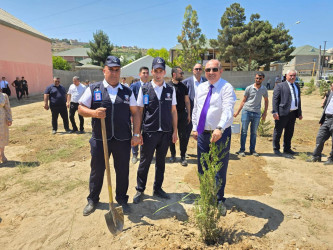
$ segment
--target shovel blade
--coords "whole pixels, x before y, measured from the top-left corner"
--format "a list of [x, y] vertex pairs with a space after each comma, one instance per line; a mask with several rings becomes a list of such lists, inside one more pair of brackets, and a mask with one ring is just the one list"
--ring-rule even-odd
[[124, 218], [123, 211], [121, 207], [116, 207], [118, 208], [113, 208], [106, 213], [105, 216], [106, 223], [110, 232], [114, 235], [118, 235], [123, 230], [124, 222]]

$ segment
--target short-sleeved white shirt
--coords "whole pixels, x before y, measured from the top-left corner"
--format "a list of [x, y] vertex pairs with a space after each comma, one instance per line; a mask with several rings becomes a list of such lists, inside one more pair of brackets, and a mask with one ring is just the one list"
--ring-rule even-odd
[[[112, 103], [114, 103], [117, 95], [118, 89], [123, 89], [123, 87], [121, 83], [117, 83], [119, 84], [115, 87], [113, 87], [107, 83], [105, 79], [103, 81], [103, 85], [107, 90]], [[90, 88], [87, 88], [82, 96], [79, 101], [79, 104], [83, 105], [89, 108], [91, 107], [91, 104], [92, 96]], [[137, 106], [137, 103], [134, 95], [132, 91], [132, 94], [130, 98], [130, 106]]]
[[77, 87], [75, 84], [71, 84], [67, 93], [67, 94], [71, 95], [71, 102], [78, 103], [80, 98], [83, 94], [85, 92], [86, 86], [84, 86], [84, 85], [80, 83]]
[[[166, 88], [166, 84], [167, 83], [163, 82], [163, 85], [159, 86], [155, 84], [153, 80], [151, 82], [158, 99], [159, 101], [164, 87]], [[140, 88], [138, 95], [137, 102], [137, 106], [142, 107], [144, 107], [143, 101], [143, 97], [142, 88]], [[177, 105], [176, 96], [176, 92], [174, 88], [175, 87], [171, 87], [173, 88], [172, 103], [172, 105]]]

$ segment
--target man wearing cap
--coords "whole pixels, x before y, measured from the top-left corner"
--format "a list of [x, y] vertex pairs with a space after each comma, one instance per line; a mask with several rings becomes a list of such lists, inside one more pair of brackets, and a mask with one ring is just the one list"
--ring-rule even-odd
[[[130, 87], [134, 94], [136, 99], [137, 99], [138, 94], [141, 87], [148, 83], [149, 79], [149, 68], [145, 66], [141, 66], [139, 70], [139, 74], [140, 80], [130, 85]], [[138, 160], [138, 146], [133, 146], [132, 149], [132, 163], [135, 164]]]
[[[116, 194], [115, 198], [119, 205], [121, 205], [125, 214], [130, 212], [130, 208], [128, 205], [128, 197], [127, 193], [129, 181], [129, 165], [131, 144], [133, 147], [141, 142], [140, 127], [141, 119], [133, 92], [127, 87], [120, 83], [120, 59], [114, 56], [108, 56], [103, 70], [104, 76], [104, 81], [93, 83], [86, 89], [79, 101], [79, 114], [85, 117], [92, 117], [92, 136], [90, 140], [91, 152], [91, 169], [89, 185], [90, 193], [87, 198], [88, 203], [82, 212], [84, 216], [91, 214], [95, 209], [99, 201], [104, 177], [105, 165], [102, 136], [101, 125], [100, 119], [105, 117], [107, 138], [109, 157], [112, 152], [116, 177]], [[133, 115], [133, 128], [134, 134], [132, 138], [130, 116]]]
[[165, 68], [165, 60], [157, 56], [153, 61], [151, 71], [153, 78], [151, 82], [140, 88], [138, 95], [137, 102], [140, 111], [143, 116], [142, 130], [143, 132], [143, 144], [140, 151], [140, 162], [137, 174], [137, 184], [136, 188], [137, 192], [133, 199], [133, 203], [138, 203], [143, 199], [144, 191], [146, 187], [147, 177], [149, 169], [153, 156], [155, 149], [156, 151], [155, 180], [153, 190], [154, 190], [153, 195], [161, 198], [168, 199], [171, 197], [162, 189], [165, 169], [165, 159], [171, 138], [174, 144], [177, 140], [177, 122], [176, 97], [175, 90], [172, 86], [168, 85], [164, 82], [164, 77], [166, 73]]
[[[203, 174], [201, 162], [201, 154], [209, 152], [211, 143], [215, 143], [220, 148], [225, 146], [219, 155], [222, 167], [216, 175], [216, 180], [221, 181], [221, 186], [217, 194], [218, 207], [222, 216], [226, 216], [226, 208], [224, 204], [225, 199], [224, 194], [224, 190], [226, 182], [226, 176], [229, 158], [229, 154], [231, 137], [231, 126], [233, 121], [234, 105], [236, 100], [236, 96], [234, 91], [232, 85], [225, 80], [221, 78], [222, 72], [221, 63], [215, 59], [211, 59], [206, 65], [205, 72], [208, 81], [203, 83], [198, 86], [194, 101], [194, 107], [192, 116], [193, 130], [193, 136], [197, 141], [198, 169], [199, 174]], [[203, 167], [207, 168], [206, 163]]]
[[[81, 84], [78, 76], [74, 76], [73, 79], [73, 84], [70, 85], [67, 95], [67, 108], [69, 108], [69, 117], [73, 128], [72, 133], [78, 132], [78, 128], [75, 121], [75, 114], [78, 109], [79, 102], [78, 104], [78, 102], [80, 98], [83, 94], [86, 88], [85, 85]], [[80, 126], [80, 133], [84, 133], [84, 119], [81, 115], [77, 115], [79, 116]]]
[[54, 77], [54, 84], [49, 85], [46, 89], [44, 93], [44, 109], [46, 110], [51, 109], [52, 117], [52, 134], [56, 134], [57, 132], [58, 125], [57, 123], [59, 114], [60, 114], [63, 120], [63, 122], [64, 128], [66, 132], [70, 132], [69, 126], [68, 115], [66, 104], [66, 91], [64, 87], [60, 84], [60, 78], [58, 77]]
[[[202, 75], [203, 69], [201, 64], [198, 63], [194, 65], [193, 70], [193, 76], [189, 77], [182, 81], [185, 86], [187, 86], [188, 90], [188, 95], [190, 100], [191, 110], [190, 115], [192, 118], [192, 115], [194, 103], [195, 94], [198, 86], [202, 83], [208, 80], [203, 76]], [[192, 121], [189, 121], [191, 122], [187, 124], [187, 128], [186, 128], [188, 140], [190, 136], [192, 131]]]

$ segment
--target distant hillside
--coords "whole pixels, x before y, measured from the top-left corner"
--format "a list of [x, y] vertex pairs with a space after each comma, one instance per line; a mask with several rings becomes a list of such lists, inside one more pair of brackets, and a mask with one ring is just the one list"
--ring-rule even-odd
[[[51, 49], [52, 47], [52, 53], [59, 52], [75, 48], [81, 48], [79, 47], [89, 48], [89, 43], [83, 42], [78, 42], [77, 40], [69, 39], [61, 39], [51, 38], [52, 44]], [[142, 56], [146, 55], [147, 51], [148, 50], [143, 48], [139, 48], [136, 46], [120, 46], [114, 45], [113, 53], [114, 52], [120, 54], [128, 58], [135, 57], [141, 50]]]

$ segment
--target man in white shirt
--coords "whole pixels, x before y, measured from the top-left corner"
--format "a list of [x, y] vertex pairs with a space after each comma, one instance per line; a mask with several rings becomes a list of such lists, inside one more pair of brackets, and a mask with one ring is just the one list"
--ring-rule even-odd
[[[74, 133], [78, 131], [78, 129], [75, 121], [75, 117], [74, 117], [77, 110], [78, 110], [79, 100], [83, 94], [86, 88], [83, 84], [80, 83], [80, 80], [78, 76], [74, 76], [73, 79], [73, 84], [70, 85], [67, 95], [67, 102], [66, 104], [69, 109], [69, 117], [72, 125], [73, 131], [72, 129], [71, 133]], [[80, 133], [84, 133], [84, 119], [79, 113], [80, 129]]]
[[163, 58], [157, 57], [153, 59], [152, 68], [152, 72], [153, 80], [140, 88], [138, 95], [137, 101], [140, 111], [143, 116], [142, 128], [143, 134], [143, 144], [140, 150], [140, 162], [137, 174], [137, 184], [136, 188], [137, 192], [133, 199], [133, 203], [139, 203], [143, 198], [146, 185], [149, 168], [155, 151], [156, 149], [155, 180], [153, 190], [153, 195], [160, 198], [169, 199], [169, 196], [162, 188], [164, 178], [165, 166], [165, 160], [170, 142], [176, 143], [177, 139], [177, 124], [176, 93], [174, 87], [171, 86], [165, 83], [164, 78], [166, 73], [165, 68], [165, 62]]
[[[125, 214], [130, 213], [130, 208], [128, 202], [129, 167], [130, 153], [131, 146], [138, 145], [141, 141], [140, 127], [141, 119], [133, 92], [129, 88], [124, 86], [119, 82], [120, 78], [120, 59], [114, 56], [108, 56], [103, 70], [104, 76], [104, 80], [90, 85], [79, 100], [79, 114], [85, 117], [92, 117], [92, 138], [90, 139], [91, 153], [91, 170], [89, 183], [90, 195], [87, 197], [88, 203], [82, 212], [84, 216], [91, 214], [95, 209], [99, 200], [99, 196], [102, 188], [105, 168], [101, 123], [100, 119], [105, 118], [106, 132], [109, 154], [112, 153], [116, 175], [116, 194], [115, 198], [119, 205], [121, 205]], [[133, 129], [134, 133], [132, 137], [130, 115], [133, 115]]]
[[[192, 116], [195, 95], [197, 88], [199, 85], [208, 80], [203, 76], [202, 75], [203, 69], [201, 64], [198, 63], [194, 65], [193, 70], [193, 76], [189, 77], [182, 81], [182, 82], [188, 89], [188, 95], [190, 100], [191, 110], [190, 115]], [[189, 138], [191, 134], [192, 130], [192, 120], [187, 126], [186, 131], [187, 129], [187, 137]]]
[[201, 165], [201, 154], [209, 152], [211, 143], [215, 143], [219, 147], [226, 146], [219, 154], [220, 158], [225, 153], [225, 157], [219, 159], [222, 163], [222, 167], [215, 178], [222, 181], [222, 184], [218, 192], [217, 197], [219, 207], [221, 215], [225, 216], [227, 211], [225, 205], [224, 189], [226, 184], [226, 177], [229, 158], [229, 154], [231, 137], [231, 126], [233, 121], [234, 105], [236, 100], [236, 96], [232, 85], [225, 80], [221, 78], [222, 70], [221, 64], [218, 60], [212, 59], [206, 65], [205, 70], [205, 74], [208, 81], [199, 85], [197, 89], [194, 101], [194, 107], [192, 116], [193, 130], [193, 137], [197, 140], [198, 172], [203, 175], [202, 167], [208, 168], [205, 163], [205, 167]]
[[3, 93], [7, 94], [8, 96], [8, 98], [11, 94], [11, 93], [8, 82], [5, 77], [2, 77], [2, 80], [0, 82], [0, 89], [2, 89]]

